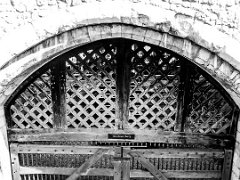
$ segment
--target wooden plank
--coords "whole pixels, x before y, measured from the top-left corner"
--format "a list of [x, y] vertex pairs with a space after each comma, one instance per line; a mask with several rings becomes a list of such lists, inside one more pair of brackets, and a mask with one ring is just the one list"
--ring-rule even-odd
[[[149, 158], [202, 158], [224, 158], [224, 151], [219, 149], [188, 149], [174, 148], [176, 149], [170, 148], [160, 148], [158, 149], [136, 149], [130, 150], [133, 152], [142, 153], [143, 156]], [[40, 153], [61, 154], [94, 154], [99, 148], [104, 149], [108, 149], [108, 152], [104, 154], [113, 155], [114, 155], [114, 148], [112, 147], [96, 146], [81, 146], [59, 145], [39, 145], [19, 144], [17, 148], [18, 148], [19, 153]], [[124, 148], [125, 151], [129, 152], [129, 150], [125, 149]]]
[[190, 97], [191, 96], [190, 89], [191, 91], [190, 84], [190, 69], [186, 62], [185, 61], [181, 61], [181, 66], [180, 81], [178, 95], [178, 101], [177, 99], [178, 105], [177, 109], [176, 124], [176, 130], [179, 132], [183, 132], [184, 130], [184, 126], [186, 119], [187, 108], [188, 108]]
[[[77, 170], [75, 169], [77, 168], [64, 168], [46, 167], [20, 167], [20, 170], [21, 174], [52, 174], [67, 175], [71, 175], [73, 171]], [[95, 175], [104, 176], [113, 176], [114, 172], [113, 173], [113, 169], [101, 168], [90, 168], [85, 172], [80, 175], [86, 176], [85, 175], [93, 176]]]
[[114, 180], [121, 180], [121, 174], [122, 166], [121, 161], [114, 161], [113, 163], [114, 167], [114, 171], [113, 176], [114, 176]]
[[[123, 130], [119, 130], [117, 133], [122, 134], [126, 133], [135, 134], [135, 139], [131, 140], [120, 140], [123, 142], [138, 142], [159, 143], [174, 144], [190, 146], [188, 145], [201, 145], [207, 147], [228, 147], [234, 145], [234, 139], [230, 136], [219, 136], [196, 134], [179, 133], [171, 132], [163, 132], [151, 130], [147, 131], [145, 130], [139, 131], [137, 130], [133, 132], [127, 132]], [[68, 129], [63, 132], [54, 130], [34, 131], [13, 131], [9, 132], [10, 134], [10, 141], [26, 142], [27, 141], [100, 141], [117, 142], [114, 140], [108, 139], [108, 133], [116, 133], [115, 130], [97, 129], [88, 130], [79, 128], [78, 130], [72, 130]]]
[[114, 149], [110, 147], [94, 146], [75, 146], [57, 145], [34, 145], [25, 144], [27, 145], [22, 144], [18, 146], [19, 152], [20, 153], [41, 153], [60, 154], [94, 154], [99, 148], [109, 150], [104, 154], [112, 155], [114, 154], [113, 150]]
[[126, 158], [122, 160], [122, 179], [126, 180], [130, 180], [130, 157], [128, 153], [130, 150], [130, 148], [125, 148], [127, 147], [123, 148], [122, 149], [122, 157], [124, 157]]
[[55, 128], [64, 128], [66, 123], [66, 117], [65, 119], [66, 114], [65, 103], [66, 105], [65, 99], [66, 83], [65, 66], [65, 61], [61, 60], [57, 60], [59, 61], [55, 62], [51, 69], [52, 75], [51, 84], [51, 88], [53, 108], [53, 123]]
[[[170, 178], [193, 178], [197, 179], [204, 178], [208, 179], [221, 178], [221, 171], [186, 171], [178, 170], [180, 171], [168, 170], [162, 170], [162, 173], [166, 176]], [[20, 170], [21, 174], [54, 174], [65, 175], [69, 175], [77, 168], [62, 168], [42, 167], [20, 167]], [[81, 175], [86, 176], [114, 176], [115, 169], [99, 168], [89, 168], [86, 172]], [[148, 178], [153, 178], [153, 176], [150, 172], [139, 170], [131, 170], [130, 173], [130, 177], [133, 178], [141, 177]]]
[[88, 160], [83, 164], [76, 170], [71, 174], [72, 175], [65, 180], [74, 180], [78, 179], [79, 176], [87, 172], [88, 168], [89, 168], [99, 160], [103, 155], [104, 154], [109, 150], [106, 149], [99, 149], [94, 153], [95, 154], [88, 159], [90, 160]]
[[122, 147], [115, 147], [114, 150], [114, 159], [112, 163], [113, 163], [114, 167], [114, 180], [121, 180], [122, 178], [122, 163], [120, 157], [122, 157]]
[[175, 148], [177, 149], [172, 149], [166, 148], [168, 149], [144, 149], [140, 150], [136, 149], [137, 150], [131, 150], [132, 152], [136, 152], [142, 154], [142, 156], [146, 157], [147, 158], [222, 158], [224, 157], [224, 153], [222, 150], [216, 149], [183, 149]]
[[[221, 178], [221, 172], [219, 171], [181, 171], [165, 170], [160, 171], [167, 177], [170, 178], [182, 178], [199, 179], [203, 178], [204, 179], [214, 179]], [[133, 170], [135, 171], [131, 171], [130, 176], [132, 178], [142, 177], [149, 178], [153, 178], [152, 174], [149, 172], [138, 170]]]
[[18, 154], [18, 144], [11, 144], [10, 147], [10, 153], [12, 164], [11, 162], [12, 166], [12, 173], [14, 180], [16, 180], [20, 179], [20, 168]]
[[117, 112], [119, 124], [118, 127], [120, 129], [125, 129], [127, 128], [128, 114], [128, 105], [129, 91], [130, 91], [129, 87], [130, 83], [129, 66], [128, 62], [125, 61], [127, 61], [126, 54], [126, 44], [125, 40], [121, 40], [121, 41], [119, 44], [118, 54], [117, 59], [117, 74], [116, 81], [117, 101]]
[[130, 180], [130, 160], [123, 160], [122, 163], [122, 179], [126, 180]]
[[129, 154], [133, 157], [137, 158], [139, 160], [143, 167], [145, 167], [156, 179], [161, 180], [168, 180], [168, 178], [159, 170], [154, 166], [145, 158], [140, 154], [136, 152], [131, 152], [130, 150]]
[[240, 115], [239, 117], [240, 112], [238, 107], [234, 106], [236, 107], [233, 107], [233, 114], [231, 122], [232, 122], [230, 129], [229, 134], [235, 134], [237, 131], [237, 125]]
[[227, 149], [225, 149], [225, 155], [223, 165], [222, 176], [222, 180], [229, 180], [231, 175], [232, 160], [233, 158], [233, 150]]

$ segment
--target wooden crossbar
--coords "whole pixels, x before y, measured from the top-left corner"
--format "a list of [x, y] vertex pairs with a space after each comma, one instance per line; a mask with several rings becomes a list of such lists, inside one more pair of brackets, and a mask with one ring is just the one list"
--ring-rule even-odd
[[153, 164], [148, 161], [150, 160], [148, 160], [139, 153], [137, 152], [132, 152], [130, 150], [128, 154], [133, 157], [137, 158], [140, 162], [153, 176], [159, 180], [168, 180], [168, 178], [159, 170], [153, 165], [151, 165]]
[[92, 156], [83, 164], [76, 170], [73, 172], [71, 176], [70, 176], [65, 180], [74, 180], [78, 179], [78, 177], [87, 172], [88, 169], [100, 159], [103, 155], [104, 154], [109, 150], [105, 149], [98, 149], [94, 154], [93, 156]]

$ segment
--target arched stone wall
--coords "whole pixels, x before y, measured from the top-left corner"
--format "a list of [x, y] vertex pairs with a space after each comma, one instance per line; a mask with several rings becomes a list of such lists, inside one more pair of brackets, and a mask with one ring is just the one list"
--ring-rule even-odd
[[216, 80], [220, 82], [225, 89], [229, 92], [235, 102], [239, 105], [239, 90], [233, 80], [236, 75], [237, 69], [233, 67], [230, 63], [224, 60], [214, 53], [201, 46], [197, 45], [189, 40], [171, 35], [167, 33], [164, 33], [148, 28], [119, 23], [107, 23], [109, 24], [104, 24], [84, 26], [71, 30], [65, 32], [56, 36], [54, 36], [43, 41], [16, 57], [3, 66], [0, 72], [1, 78], [0, 85], [1, 83], [1, 98], [0, 102], [1, 120], [2, 128], [5, 124], [4, 105], [7, 99], [11, 96], [15, 89], [19, 87], [24, 80], [31, 74], [43, 65], [51, 60], [55, 57], [73, 48], [98, 40], [110, 38], [116, 38], [121, 37], [145, 42], [167, 48], [181, 55], [186, 57], [191, 61], [212, 75]]
[[[5, 180], [11, 178], [10, 171], [10, 164], [8, 150], [4, 109], [4, 104], [14, 91], [30, 74], [55, 57], [75, 47], [101, 39], [121, 37], [146, 42], [167, 48], [185, 57], [205, 70], [218, 81], [227, 91], [238, 106], [240, 107], [240, 56], [238, 52], [240, 48], [239, 39], [231, 34], [223, 33], [220, 27], [214, 27], [210, 22], [201, 20], [187, 11], [187, 6], [191, 6], [194, 2], [188, 2], [189, 4], [178, 12], [178, 8], [184, 4], [169, 1], [170, 7], [167, 9], [166, 2], [162, 1], [129, 1], [120, 2], [112, 1], [78, 3], [73, 0], [65, 3], [57, 2], [58, 7], [64, 6], [62, 9], [54, 10], [52, 14], [43, 14], [41, 18], [29, 24], [22, 25], [13, 31], [5, 34], [1, 39], [0, 44], [1, 53], [0, 86], [0, 145], [3, 146], [3, 152], [0, 156], [1, 166]], [[240, 175], [240, 122], [238, 126], [236, 149], [234, 157], [232, 179], [239, 179]], [[17, 1], [11, 1], [13, 7], [17, 7], [16, 11], [21, 12], [21, 8], [27, 8], [24, 3], [16, 4]], [[37, 1], [43, 8], [46, 4], [43, 2]], [[46, 1], [48, 4], [54, 1]], [[235, 31], [239, 31], [237, 26]]]

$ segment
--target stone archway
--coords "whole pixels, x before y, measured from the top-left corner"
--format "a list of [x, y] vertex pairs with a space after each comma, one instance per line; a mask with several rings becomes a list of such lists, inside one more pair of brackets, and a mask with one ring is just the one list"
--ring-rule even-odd
[[[109, 39], [118, 37], [122, 37], [145, 42], [167, 48], [187, 58], [199, 66], [211, 75], [222, 84], [222, 86], [226, 89], [237, 103], [237, 96], [238, 89], [233, 87], [237, 87], [232, 80], [237, 77], [238, 72], [234, 67], [212, 52], [191, 42], [191, 41], [170, 35], [166, 33], [162, 33], [146, 28], [118, 23], [114, 24], [110, 23], [110, 24], [95, 25], [87, 26], [71, 30], [54, 37], [50, 38], [25, 52], [14, 60], [9, 61], [9, 63], [2, 67], [2, 73], [3, 77], [2, 84], [4, 88], [2, 90], [4, 96], [2, 96], [2, 105], [8, 99], [17, 87], [31, 74], [53, 58], [77, 46], [102, 39]], [[17, 67], [15, 72], [8, 74], [13, 67]], [[231, 77], [226, 81], [227, 76]], [[233, 88], [229, 90], [229, 85]], [[45, 48], [41, 49], [39, 48], [45, 46]], [[4, 110], [2, 106], [2, 111], [4, 114]], [[6, 119], [3, 114], [2, 118]], [[36, 49], [37, 51], [32, 54]]]
[[[1, 62], [6, 64], [1, 69], [1, 95], [0, 99], [1, 107], [0, 111], [1, 119], [0, 124], [2, 136], [1, 144], [5, 145], [5, 151], [1, 155], [1, 166], [6, 179], [10, 179], [10, 173], [8, 155], [8, 150], [5, 119], [3, 105], [15, 89], [33, 72], [45, 63], [49, 61], [55, 56], [76, 46], [100, 39], [119, 37], [123, 37], [142, 41], [168, 48], [186, 57], [191, 61], [198, 65], [221, 83], [239, 107], [240, 78], [239, 71], [239, 44], [237, 40], [229, 39], [229, 36], [219, 32], [219, 28], [214, 28], [207, 20], [203, 22], [197, 20], [186, 8], [178, 9], [179, 4], [173, 2], [173, 12], [170, 7], [171, 3], [159, 2], [145, 3], [147, 2], [134, 2], [128, 1], [123, 3], [111, 2], [88, 2], [75, 6], [72, 0], [70, 4], [66, 5], [67, 10], [58, 11], [52, 15], [33, 22], [33, 26], [28, 24], [21, 27], [12, 33], [11, 32], [1, 40], [0, 46], [2, 51]], [[239, 132], [236, 137], [237, 138], [232, 178], [235, 179], [239, 177], [239, 168], [238, 164], [240, 151], [239, 142]], [[25, 32], [29, 32], [27, 38], [21, 35]], [[18, 7], [23, 7], [19, 5], [14, 4]], [[16, 71], [12, 72], [13, 67]], [[21, 40], [15, 41], [21, 37]], [[22, 9], [18, 9], [20, 13]], [[16, 43], [9, 43], [11, 41]]]

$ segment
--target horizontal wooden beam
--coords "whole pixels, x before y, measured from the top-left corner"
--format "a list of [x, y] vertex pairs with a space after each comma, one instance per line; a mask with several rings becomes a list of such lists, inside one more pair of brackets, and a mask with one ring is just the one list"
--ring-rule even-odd
[[[230, 146], [234, 143], [234, 139], [230, 136], [219, 136], [196, 134], [192, 134], [172, 132], [163, 132], [151, 130], [148, 131], [144, 130], [128, 131], [121, 130], [115, 131], [116, 130], [97, 129], [90, 129], [92, 130], [85, 129], [81, 129], [79, 130], [70, 130], [60, 131], [56, 130], [56, 131], [52, 130], [34, 131], [26, 131], [28, 130], [23, 131], [13, 130], [9, 131], [9, 135], [10, 141], [24, 142], [35, 141], [86, 141], [100, 141], [115, 142], [119, 141], [128, 143], [135, 142], [142, 142], [153, 143], [153, 147], [155, 143], [162, 143], [178, 145], [200, 145], [208, 147], [226, 147]], [[113, 133], [126, 134], [135, 134], [135, 139], [109, 139], [107, 134], [115, 134]]]
[[224, 152], [223, 150], [215, 149], [184, 149], [176, 148], [174, 149], [170, 148], [162, 149], [158, 148], [160, 149], [139, 149], [131, 150], [131, 152], [134, 152], [139, 153], [143, 156], [147, 158], [188, 158], [224, 158]]
[[[162, 170], [162, 172], [166, 177], [171, 178], [196, 178], [194, 179], [204, 178], [208, 179], [215, 178], [221, 178], [221, 171], [181, 171], [170, 171]], [[20, 167], [20, 174], [54, 174], [65, 175], [69, 175], [77, 168], [65, 168], [37, 167]], [[84, 175], [93, 176], [112, 176], [115, 174], [114, 173], [113, 169], [107, 169], [93, 168], [89, 168], [86, 173], [82, 174]], [[140, 170], [134, 170], [130, 171], [130, 176], [131, 178], [142, 177], [149, 178], [153, 178], [153, 176], [148, 172]]]
[[[143, 157], [150, 158], [224, 158], [224, 152], [223, 150], [215, 149], [188, 149], [174, 148], [176, 149], [170, 148], [159, 148], [157, 149], [137, 149], [127, 150], [132, 152], [141, 153]], [[95, 146], [87, 146], [55, 145], [41, 145], [31, 144], [33, 145], [27, 144], [17, 144], [16, 142], [16, 146], [11, 146], [11, 149], [14, 150], [19, 153], [40, 153], [61, 154], [94, 154], [99, 148], [109, 150], [105, 153], [109, 155], [114, 155], [114, 149], [113, 147]]]
[[11, 147], [11, 149], [15, 149], [18, 153], [41, 153], [60, 154], [94, 154], [99, 148], [108, 150], [105, 154], [114, 155], [114, 148], [112, 147], [93, 146], [83, 146], [57, 145], [39, 145], [31, 144], [33, 145], [27, 144], [19, 144], [16, 146]]

